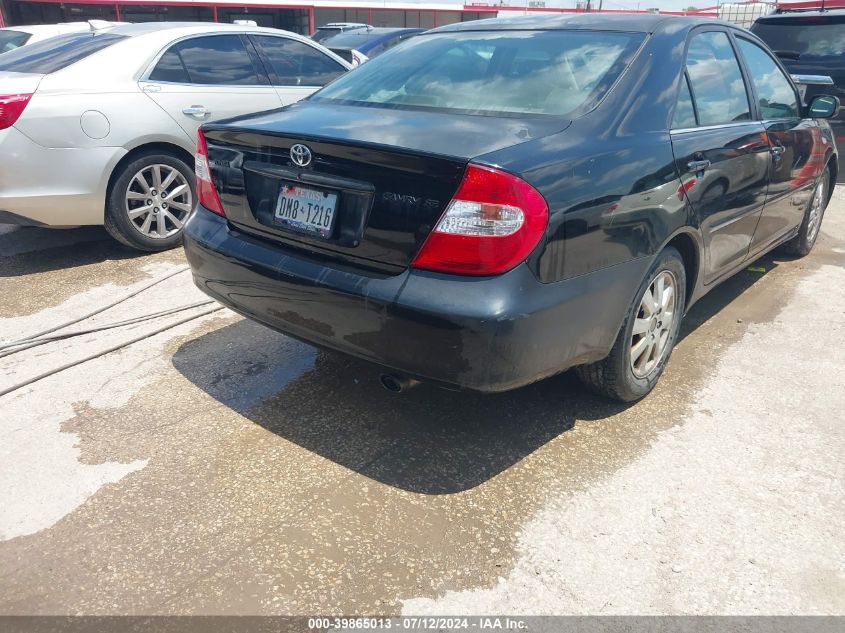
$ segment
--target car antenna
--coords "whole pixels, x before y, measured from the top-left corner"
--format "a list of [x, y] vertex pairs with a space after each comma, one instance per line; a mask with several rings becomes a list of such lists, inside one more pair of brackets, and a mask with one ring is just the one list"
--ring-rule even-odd
[[93, 19], [95, 20], [88, 20], [87, 22], [91, 31], [95, 33], [98, 31], [114, 26], [113, 24], [107, 21]]

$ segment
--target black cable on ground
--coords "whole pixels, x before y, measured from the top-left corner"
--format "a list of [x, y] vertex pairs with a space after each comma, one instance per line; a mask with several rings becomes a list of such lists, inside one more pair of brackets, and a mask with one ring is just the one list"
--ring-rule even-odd
[[109, 309], [170, 278], [189, 269], [188, 265], [177, 270], [167, 274], [137, 289], [115, 301], [74, 319], [28, 336], [18, 340], [5, 343], [0, 346], [0, 350], [26, 342], [43, 336], [77, 323]]
[[85, 357], [65, 364], [59, 367], [40, 374], [4, 389], [0, 390], [0, 397], [4, 396], [36, 382], [86, 362], [108, 354], [117, 350], [153, 336], [167, 330], [200, 317], [204, 316], [223, 309], [223, 306], [217, 306], [194, 315], [183, 318], [177, 321], [161, 327], [129, 340], [89, 355]]
[[[169, 309], [117, 322], [109, 323], [81, 330], [23, 340], [13, 343], [6, 344], [0, 347], [0, 359], [50, 342], [66, 339], [86, 334], [117, 328], [153, 319], [198, 307], [213, 304], [214, 300], [206, 300], [183, 306]], [[8, 349], [14, 347], [16, 349]]]

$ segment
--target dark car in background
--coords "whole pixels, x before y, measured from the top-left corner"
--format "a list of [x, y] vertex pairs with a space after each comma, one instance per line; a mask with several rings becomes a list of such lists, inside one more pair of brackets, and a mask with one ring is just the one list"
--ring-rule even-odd
[[321, 42], [324, 46], [353, 65], [357, 66], [408, 39], [425, 31], [425, 29], [413, 28], [386, 28], [368, 27], [363, 29], [357, 29], [338, 34], [326, 39]]
[[479, 21], [446, 26], [420, 35], [342, 77], [302, 102], [267, 113], [202, 126], [196, 160], [199, 206], [186, 226], [185, 249], [197, 286], [225, 306], [294, 337], [388, 367], [381, 382], [394, 391], [415, 378], [450, 388], [492, 392], [512, 389], [576, 366], [585, 384], [613, 398], [631, 402], [650, 392], [668, 362], [685, 310], [717, 284], [776, 246], [801, 256], [813, 247], [839, 166], [828, 118], [839, 106], [835, 97], [818, 97], [804, 107], [789, 75], [760, 40], [744, 29], [708, 19], [587, 14]]
[[[785, 67], [794, 75], [813, 75], [828, 76], [833, 79], [834, 86], [810, 85], [802, 89], [806, 101], [820, 93], [837, 95], [841, 101], [845, 101], [845, 8], [823, 11], [793, 11], [775, 14], [759, 18], [751, 28], [752, 32], [765, 42], [780, 58]], [[845, 108], [831, 122], [841, 156], [845, 150]], [[839, 182], [845, 182], [845, 174], [840, 173]]]
[[339, 22], [326, 24], [317, 28], [315, 32], [311, 35], [311, 39], [316, 42], [322, 43], [324, 40], [343, 32], [365, 28], [372, 28], [371, 26], [363, 23]]

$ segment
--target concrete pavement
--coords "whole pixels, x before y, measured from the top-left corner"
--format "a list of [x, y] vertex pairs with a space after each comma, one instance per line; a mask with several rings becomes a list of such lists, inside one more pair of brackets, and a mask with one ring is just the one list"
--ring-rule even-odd
[[[0, 398], [0, 614], [385, 613], [845, 613], [845, 504], [843, 500], [845, 309], [845, 194], [837, 190], [815, 251], [803, 260], [763, 258], [764, 273], [744, 271], [706, 297], [687, 317], [681, 342], [656, 392], [629, 407], [589, 396], [569, 373], [509, 394], [484, 397], [446, 392], [424, 385], [399, 398], [380, 389], [374, 369], [365, 363], [315, 350], [225, 311], [198, 319]], [[73, 317], [185, 265], [180, 251], [141, 257], [118, 247], [97, 230], [51, 232], [31, 229], [0, 234], [0, 339], [11, 339]], [[162, 325], [167, 319], [48, 345], [0, 359], [0, 387]], [[94, 319], [104, 323], [203, 299], [183, 272]]]

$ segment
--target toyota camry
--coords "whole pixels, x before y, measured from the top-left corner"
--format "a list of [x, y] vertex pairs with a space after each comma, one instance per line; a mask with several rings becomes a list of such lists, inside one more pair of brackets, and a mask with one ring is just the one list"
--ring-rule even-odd
[[641, 398], [653, 388], [671, 355], [685, 311], [714, 286], [776, 246], [796, 256], [807, 254], [815, 242], [839, 164], [828, 122], [840, 106], [835, 98], [821, 95], [804, 105], [789, 74], [761, 41], [743, 29], [718, 21], [650, 15], [576, 15], [467, 22], [429, 31], [388, 52], [296, 104], [272, 112], [204, 125], [199, 134], [196, 161], [198, 208], [187, 225], [185, 246], [197, 286], [233, 310], [301, 340], [366, 359], [386, 368], [382, 382], [392, 390], [419, 379], [448, 388], [492, 392], [512, 389], [574, 367], [587, 386], [623, 402]]

